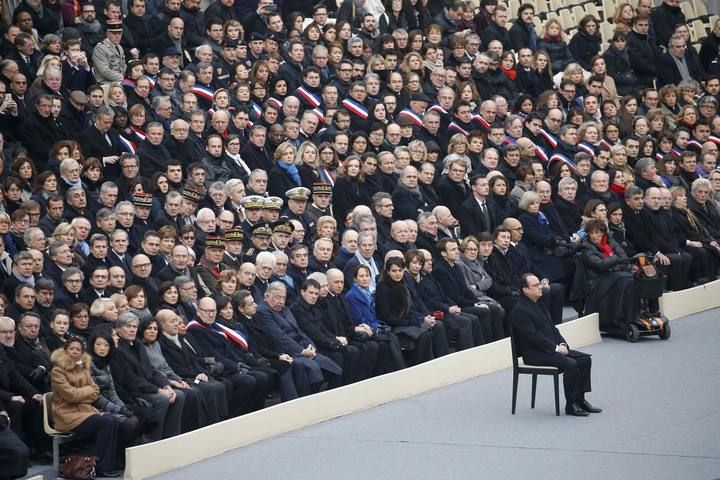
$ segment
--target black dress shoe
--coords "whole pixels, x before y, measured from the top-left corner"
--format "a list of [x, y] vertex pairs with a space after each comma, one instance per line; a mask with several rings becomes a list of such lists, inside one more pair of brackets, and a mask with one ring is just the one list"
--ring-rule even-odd
[[602, 409], [594, 406], [590, 404], [587, 400], [582, 400], [576, 403], [579, 407], [587, 412], [592, 413], [598, 413], [602, 412]]
[[566, 406], [565, 409], [566, 415], [582, 417], [590, 416], [588, 415], [590, 414], [575, 403]]
[[108, 478], [115, 478], [119, 477], [124, 473], [120, 470], [112, 470], [108, 471], [96, 472], [96, 476], [99, 478], [103, 477]]

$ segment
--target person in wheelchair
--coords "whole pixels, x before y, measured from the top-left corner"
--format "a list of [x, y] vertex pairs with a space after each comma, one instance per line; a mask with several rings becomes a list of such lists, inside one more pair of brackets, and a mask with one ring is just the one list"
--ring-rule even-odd
[[575, 299], [585, 298], [584, 314], [588, 314], [598, 312], [601, 325], [622, 324], [635, 320], [639, 312], [639, 299], [636, 292], [634, 277], [626, 261], [628, 257], [622, 247], [609, 237], [607, 224], [603, 220], [591, 219], [585, 225], [586, 238], [582, 241], [578, 256], [579, 260], [571, 297]]

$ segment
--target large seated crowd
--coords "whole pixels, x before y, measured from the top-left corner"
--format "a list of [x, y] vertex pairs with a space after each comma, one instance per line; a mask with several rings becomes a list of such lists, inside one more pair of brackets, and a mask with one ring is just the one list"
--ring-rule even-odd
[[[24, 476], [30, 462], [46, 463], [52, 442], [43, 429], [43, 402], [51, 398], [54, 429], [93, 437], [99, 474], [116, 477], [124, 466], [124, 448], [169, 437], [263, 408], [267, 402], [288, 401], [508, 337], [510, 312], [521, 295], [521, 276], [530, 271], [543, 281], [542, 303], [555, 324], [562, 322], [564, 306], [599, 314], [606, 325], [634, 319], [639, 302], [624, 259], [643, 252], [654, 259], [672, 291], [715, 280], [720, 264], [720, 170], [716, 169], [720, 139], [720, 21], [695, 49], [679, 1], [623, 3], [602, 18], [586, 15], [570, 39], [556, 16], [536, 23], [534, 4], [522, 4], [515, 12], [496, 0], [356, 0], [328, 1], [218, 0], [201, 10], [199, 0], [13, 0], [3, 1], [0, 76], [0, 479]], [[610, 22], [612, 38], [600, 37]]]

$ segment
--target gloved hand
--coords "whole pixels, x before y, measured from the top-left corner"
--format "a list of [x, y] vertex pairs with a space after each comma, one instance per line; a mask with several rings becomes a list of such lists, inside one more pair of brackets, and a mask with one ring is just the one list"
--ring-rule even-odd
[[237, 365], [238, 369], [238, 373], [245, 374], [249, 374], [251, 369], [248, 365], [242, 362], [238, 362]]
[[4, 412], [0, 414], [0, 432], [5, 430], [9, 427], [10, 423], [10, 420], [8, 414]]
[[31, 372], [29, 376], [32, 381], [36, 380], [45, 376], [46, 372], [46, 369], [42, 366], [38, 366]]

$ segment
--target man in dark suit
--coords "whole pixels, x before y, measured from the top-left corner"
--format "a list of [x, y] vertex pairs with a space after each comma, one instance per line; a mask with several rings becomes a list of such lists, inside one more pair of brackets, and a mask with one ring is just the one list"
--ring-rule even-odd
[[94, 124], [81, 133], [78, 138], [82, 150], [85, 155], [98, 158], [102, 162], [104, 178], [117, 178], [120, 174], [120, 156], [122, 152], [126, 150], [120, 142], [119, 135], [112, 127], [114, 115], [113, 111], [108, 107], [103, 107], [99, 108], [96, 114]]
[[518, 350], [526, 364], [555, 366], [562, 371], [566, 404], [565, 411], [567, 415], [578, 416], [587, 416], [591, 413], [599, 413], [602, 409], [592, 406], [585, 398], [585, 394], [590, 391], [591, 357], [587, 354], [570, 349], [567, 342], [552, 322], [548, 310], [539, 301], [543, 294], [542, 284], [535, 274], [528, 273], [521, 276], [521, 293], [517, 303], [509, 316]]
[[704, 72], [698, 55], [691, 46], [689, 49], [686, 40], [677, 36], [672, 36], [668, 45], [668, 51], [660, 56], [658, 67], [657, 88], [670, 84], [677, 84], [684, 80], [688, 80], [693, 79], [699, 81], [703, 78]]
[[465, 177], [467, 170], [467, 166], [462, 158], [456, 158], [447, 162], [446, 166], [448, 173], [442, 176], [438, 182], [437, 191], [440, 198], [440, 203], [450, 209], [453, 215], [457, 218], [459, 217], [462, 203], [467, 197], [470, 192], [465, 181]]
[[459, 219], [463, 236], [476, 235], [481, 232], [492, 232], [497, 225], [497, 208], [490, 196], [488, 180], [485, 176], [477, 175], [470, 180], [473, 195], [462, 202]]
[[441, 258], [434, 263], [432, 274], [437, 283], [442, 286], [445, 296], [453, 306], [459, 306], [462, 313], [473, 315], [479, 319], [482, 330], [482, 340], [479, 335], [475, 335], [475, 345], [481, 344], [483, 339], [487, 342], [499, 340], [505, 337], [504, 328], [501, 318], [493, 318], [487, 305], [479, 303], [465, 281], [464, 276], [457, 263], [460, 256], [458, 242], [454, 239], [446, 238], [439, 241], [437, 248]]
[[272, 338], [274, 347], [280, 351], [285, 352], [293, 358], [293, 362], [302, 363], [305, 367], [305, 373], [313, 391], [318, 391], [325, 375], [329, 377], [342, 375], [342, 369], [332, 360], [328, 357], [319, 353], [309, 337], [300, 328], [294, 316], [289, 308], [285, 306], [286, 288], [282, 282], [272, 282], [266, 289], [264, 302], [258, 307], [257, 318], [264, 331]]
[[660, 189], [653, 187], [648, 189], [643, 200], [643, 192], [639, 187], [631, 186], [626, 189], [625, 196], [625, 205], [623, 205], [623, 217], [626, 228], [628, 241], [634, 246], [637, 252], [644, 252], [653, 256], [659, 269], [668, 274], [668, 289], [673, 290], [679, 290], [687, 288], [689, 275], [692, 259], [691, 255], [681, 250], [667, 232], [667, 226], [657, 218], [656, 213], [659, 213], [661, 198]]

